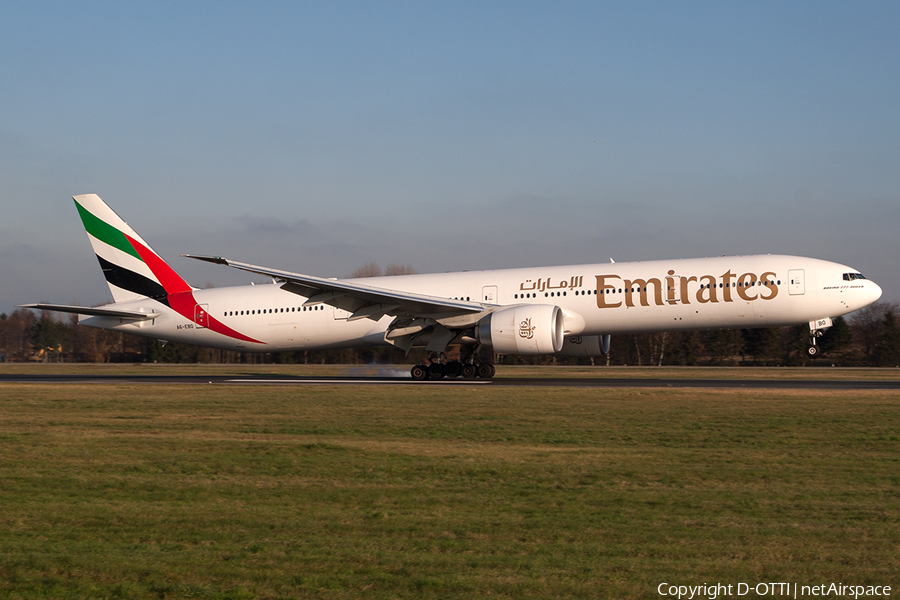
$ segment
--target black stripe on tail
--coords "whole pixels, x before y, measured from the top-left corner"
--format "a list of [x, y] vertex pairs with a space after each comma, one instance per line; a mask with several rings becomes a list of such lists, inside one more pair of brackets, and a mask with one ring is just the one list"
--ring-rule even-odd
[[98, 260], [105, 276], [106, 280], [111, 284], [131, 292], [158, 300], [168, 306], [167, 293], [163, 286], [156, 282], [144, 276], [110, 262], [97, 255]]

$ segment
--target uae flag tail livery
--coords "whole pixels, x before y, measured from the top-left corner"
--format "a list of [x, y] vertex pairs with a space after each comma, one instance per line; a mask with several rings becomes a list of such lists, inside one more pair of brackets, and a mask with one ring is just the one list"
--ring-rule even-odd
[[167, 304], [168, 295], [193, 291], [190, 286], [122, 219], [95, 194], [74, 196], [74, 201], [115, 302], [120, 303], [143, 298], [152, 298]]

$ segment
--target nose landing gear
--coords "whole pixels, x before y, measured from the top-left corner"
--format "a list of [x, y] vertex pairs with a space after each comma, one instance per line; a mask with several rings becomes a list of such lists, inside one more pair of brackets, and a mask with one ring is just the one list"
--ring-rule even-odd
[[816, 343], [816, 336], [810, 336], [810, 340], [809, 345], [807, 349], [807, 353], [810, 358], [816, 357], [819, 353], [819, 349]]
[[831, 327], [833, 323], [831, 318], [824, 318], [809, 322], [810, 333], [809, 340], [809, 344], [807, 349], [807, 353], [810, 358], [814, 358], [819, 355], [820, 351], [816, 343], [817, 338], [822, 337], [827, 329]]

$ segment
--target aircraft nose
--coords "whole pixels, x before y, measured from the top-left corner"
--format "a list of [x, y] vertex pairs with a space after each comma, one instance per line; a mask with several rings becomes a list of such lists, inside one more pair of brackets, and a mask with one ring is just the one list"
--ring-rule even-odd
[[870, 291], [870, 295], [869, 304], [873, 303], [880, 299], [883, 293], [882, 288], [877, 284], [871, 281], [869, 282], [871, 284]]

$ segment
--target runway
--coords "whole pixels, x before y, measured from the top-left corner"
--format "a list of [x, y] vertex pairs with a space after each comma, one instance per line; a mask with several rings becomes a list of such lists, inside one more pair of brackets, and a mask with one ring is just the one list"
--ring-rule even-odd
[[273, 385], [292, 386], [329, 385], [403, 385], [446, 386], [555, 387], [602, 388], [720, 388], [834, 390], [900, 390], [900, 380], [833, 380], [799, 379], [689, 379], [667, 378], [501, 378], [487, 380], [481, 379], [444, 379], [419, 382], [406, 377], [293, 376], [256, 374], [242, 376], [224, 375], [99, 375], [90, 374], [76, 375], [51, 374], [0, 374], [0, 383], [156, 385]]

